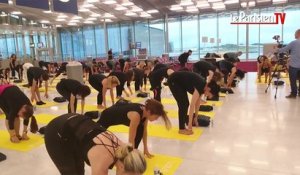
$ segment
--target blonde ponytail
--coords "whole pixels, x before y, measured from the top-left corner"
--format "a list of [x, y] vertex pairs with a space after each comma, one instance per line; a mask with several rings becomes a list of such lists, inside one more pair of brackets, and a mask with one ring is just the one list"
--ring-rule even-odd
[[145, 172], [146, 168], [146, 161], [142, 153], [138, 150], [129, 145], [124, 145], [126, 146], [120, 146], [117, 150], [115, 155], [117, 159], [123, 163], [125, 171], [129, 173], [135, 173], [142, 174]]

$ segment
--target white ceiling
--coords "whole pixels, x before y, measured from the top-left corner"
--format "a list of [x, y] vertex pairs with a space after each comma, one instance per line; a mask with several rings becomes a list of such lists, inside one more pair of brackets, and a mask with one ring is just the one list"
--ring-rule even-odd
[[[234, 10], [244, 8], [248, 1], [250, 6], [257, 7], [269, 7], [275, 4], [276, 5], [299, 3], [299, 0], [130, 0], [134, 4], [127, 6], [121, 4], [130, 1], [126, 0], [78, 0], [78, 6], [79, 12], [78, 16], [70, 14], [64, 14], [50, 11], [50, 14], [42, 10], [20, 6], [16, 6], [14, 0], [10, 5], [0, 3], [0, 10], [8, 13], [17, 12], [23, 13], [17, 15], [43, 23], [47, 23], [55, 25], [60, 25], [64, 26], [71, 25], [78, 25], [102, 23], [105, 21], [108, 22], [127, 21], [132, 20], [141, 20], [147, 18], [155, 19], [157, 18], [161, 18], [167, 14], [170, 16], [177, 15], [198, 14], [209, 13], [219, 11]], [[156, 13], [152, 13], [148, 10], [156, 10]], [[51, 4], [52, 0], [49, 0]]]

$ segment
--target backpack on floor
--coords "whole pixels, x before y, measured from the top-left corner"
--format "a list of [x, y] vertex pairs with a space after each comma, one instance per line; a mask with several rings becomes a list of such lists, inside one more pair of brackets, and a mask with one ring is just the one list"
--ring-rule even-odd
[[284, 81], [278, 80], [280, 81], [274, 81], [274, 85], [276, 85], [280, 86], [284, 85]]
[[209, 112], [213, 110], [213, 106], [207, 105], [201, 105], [199, 109], [199, 111], [205, 112]]
[[220, 91], [222, 93], [234, 94], [233, 90], [230, 88], [221, 88]]
[[88, 117], [92, 119], [98, 119], [99, 117], [99, 113], [100, 115], [99, 111], [87, 111], [89, 112], [85, 112], [84, 116]]
[[60, 103], [66, 102], [66, 99], [63, 97], [56, 97], [52, 100], [55, 102]]
[[12, 82], [17, 83], [22, 83], [22, 80], [15, 80]]
[[143, 98], [147, 98], [148, 97], [148, 93], [142, 92], [141, 92], [137, 94], [137, 97]]
[[201, 127], [206, 127], [210, 125], [210, 117], [203, 115], [198, 115], [197, 121], [198, 119], [198, 125]]

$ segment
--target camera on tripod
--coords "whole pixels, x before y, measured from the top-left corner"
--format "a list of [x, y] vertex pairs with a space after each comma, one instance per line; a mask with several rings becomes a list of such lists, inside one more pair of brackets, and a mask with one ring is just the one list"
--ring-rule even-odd
[[[287, 63], [287, 61], [289, 57], [288, 53], [274, 53], [274, 54], [276, 57], [276, 61], [278, 65], [284, 65], [284, 67]], [[280, 41], [280, 35], [274, 35], [272, 39], [276, 40], [277, 44], [277, 48], [281, 48], [286, 46], [285, 45], [284, 46], [282, 41]]]

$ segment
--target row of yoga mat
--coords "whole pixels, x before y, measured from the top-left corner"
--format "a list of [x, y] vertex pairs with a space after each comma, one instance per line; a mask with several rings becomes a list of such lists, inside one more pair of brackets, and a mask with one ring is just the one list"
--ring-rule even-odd
[[[147, 170], [144, 175], [152, 175], [154, 168], [159, 168], [162, 173], [170, 175], [174, 174], [183, 161], [183, 159], [179, 157], [169, 156], [167, 155], [155, 154], [155, 157], [151, 159], [147, 159]], [[166, 130], [163, 125], [149, 123], [148, 128], [148, 135], [154, 137], [186, 141], [194, 141], [198, 140], [204, 130], [201, 128], [195, 128], [193, 135], [189, 136], [178, 134], [178, 130], [176, 126], [170, 130]], [[22, 142], [18, 144], [10, 143], [8, 132], [0, 129], [0, 148], [18, 151], [23, 152], [27, 152], [39, 147], [44, 144], [44, 138], [40, 135], [29, 134], [30, 140]], [[57, 116], [49, 114], [37, 114], [36, 117], [38, 123], [44, 125], [48, 123]], [[38, 106], [36, 107], [40, 108], [44, 108], [55, 107], [65, 110], [67, 109], [67, 102], [62, 106], [57, 106], [61, 103], [57, 103], [50, 101], [46, 101], [46, 105]], [[127, 127], [120, 125], [116, 126], [113, 126], [108, 129], [109, 130], [116, 133], [128, 133], [129, 129]], [[162, 98], [162, 104], [175, 105], [177, 104], [175, 100], [171, 98]], [[178, 118], [178, 110], [167, 110], [167, 113], [170, 118]], [[223, 101], [209, 101], [205, 104], [219, 107], [223, 105]], [[85, 104], [85, 111], [90, 111], [97, 110], [96, 105]], [[208, 116], [213, 119], [216, 113], [212, 112], [199, 112], [199, 114]], [[144, 100], [141, 98], [131, 98], [130, 100], [135, 103], [139, 103]], [[5, 119], [4, 115], [0, 115], [0, 121]], [[56, 90], [52, 86], [48, 91]], [[88, 99], [94, 100], [97, 98], [95, 97], [91, 97]], [[227, 94], [220, 94], [221, 97], [225, 97]], [[106, 101], [111, 101], [109, 96]], [[80, 104], [77, 105], [78, 109], [80, 109]]]

